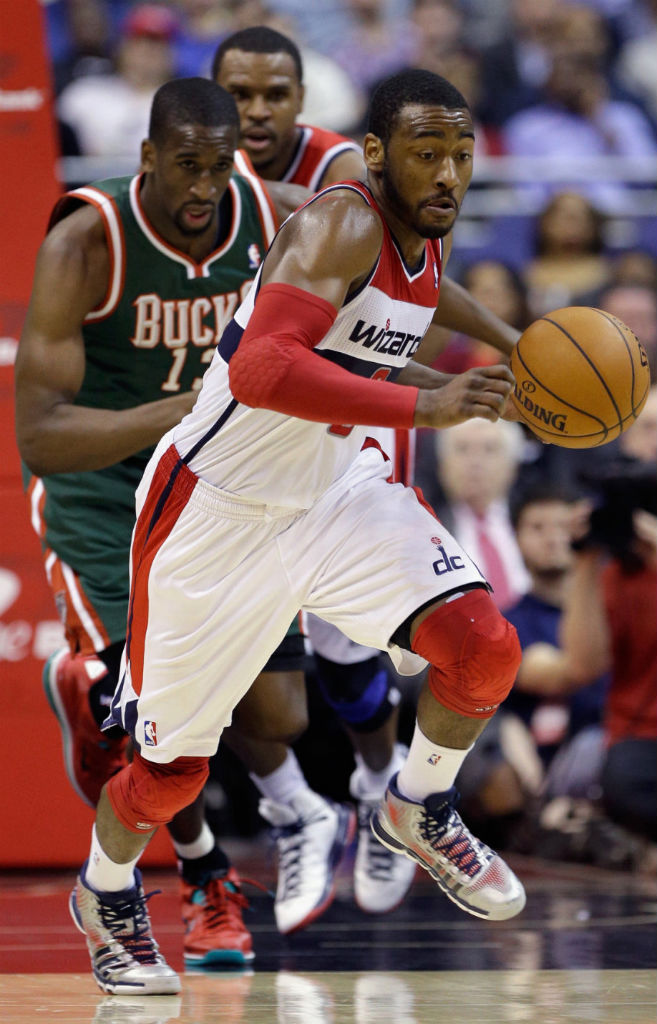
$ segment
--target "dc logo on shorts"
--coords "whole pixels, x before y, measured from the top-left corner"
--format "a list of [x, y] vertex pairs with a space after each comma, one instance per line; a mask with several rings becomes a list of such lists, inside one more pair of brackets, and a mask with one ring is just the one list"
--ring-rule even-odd
[[157, 746], [157, 739], [156, 722], [147, 720], [144, 723], [144, 737], [145, 745], [150, 746]]

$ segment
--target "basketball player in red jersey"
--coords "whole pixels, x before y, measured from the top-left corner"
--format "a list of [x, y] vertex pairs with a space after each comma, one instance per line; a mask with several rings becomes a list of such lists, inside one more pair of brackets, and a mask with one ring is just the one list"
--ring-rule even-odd
[[[107, 720], [131, 731], [135, 760], [107, 782], [99, 802], [91, 850], [71, 898], [72, 913], [87, 939], [96, 977], [105, 991], [157, 993], [176, 991], [180, 981], [156, 951], [135, 866], [153, 831], [194, 798], [207, 779], [208, 761], [236, 704], [284, 635], [297, 607], [315, 612], [353, 639], [389, 652], [402, 672], [429, 665], [409, 754], [371, 821], [380, 842], [426, 867], [444, 893], [465, 911], [492, 920], [511, 918], [524, 907], [524, 888], [502, 859], [471, 834], [456, 811], [454, 779], [468, 751], [512, 685], [521, 658], [517, 636], [495, 607], [477, 567], [411, 489], [390, 482], [381, 449], [366, 445], [367, 425], [443, 428], [477, 415], [494, 421], [503, 413], [514, 382], [508, 366], [487, 366], [447, 379], [411, 358], [437, 311], [439, 288], [451, 232], [472, 174], [473, 123], [464, 97], [443, 78], [420, 70], [401, 73], [383, 83], [373, 97], [364, 151], [369, 181], [332, 187], [300, 209], [278, 233], [251, 292], [223, 334], [193, 411], [161, 440], [138, 489], [125, 671]], [[132, 940], [139, 920], [139, 951]]]
[[[357, 853], [354, 868], [354, 896], [360, 907], [370, 913], [385, 913], [401, 903], [414, 877], [414, 862], [393, 855], [374, 840], [368, 821], [373, 807], [384, 794], [387, 781], [402, 765], [406, 749], [397, 743], [400, 693], [392, 682], [386, 660], [375, 649], [353, 643], [330, 624], [309, 615], [305, 624], [314, 649], [317, 679], [326, 702], [335, 710], [352, 742], [357, 765], [349, 786], [357, 805], [359, 824]], [[292, 39], [266, 26], [256, 26], [237, 32], [223, 40], [213, 58], [213, 78], [235, 97], [241, 122], [240, 146], [246, 151], [259, 175], [269, 180], [288, 182], [316, 190], [345, 179], [364, 179], [366, 173], [361, 147], [343, 135], [297, 122], [303, 108], [303, 68], [299, 51]], [[276, 825], [293, 821], [284, 806], [304, 780], [293, 752], [282, 744], [260, 743], [239, 734], [229, 740], [247, 764], [259, 766], [251, 776], [262, 795], [261, 813]], [[279, 887], [275, 910], [280, 929], [287, 932], [313, 910], [301, 898], [307, 875], [317, 874], [318, 864], [327, 860], [328, 850], [323, 851], [309, 828], [301, 854], [292, 862], [282, 847], [279, 858]], [[413, 478], [415, 431], [376, 428], [370, 431], [390, 458], [391, 479], [409, 485]], [[453, 282], [442, 279], [441, 307], [449, 313], [450, 302], [457, 305], [461, 324], [465, 308], [474, 307], [473, 300]], [[274, 710], [278, 699], [264, 677], [250, 690], [249, 703]], [[501, 323], [488, 325], [491, 342], [507, 354], [518, 333]], [[424, 343], [425, 354], [419, 360], [430, 364], [437, 354], [436, 341], [443, 338], [437, 330]], [[486, 311], [477, 308], [473, 327], [478, 336], [485, 326]], [[296, 899], [287, 899], [286, 863], [295, 882]], [[298, 709], [305, 707], [305, 694], [300, 691], [296, 700], [287, 702]], [[304, 833], [304, 823], [295, 817], [299, 833]], [[292, 841], [288, 837], [279, 840], [280, 848]], [[325, 842], [332, 842], [330, 833], [325, 832]]]
[[257, 173], [266, 179], [303, 185], [314, 192], [332, 182], [362, 176], [364, 170], [361, 147], [347, 137], [328, 130], [297, 122], [302, 110], [304, 93], [302, 63], [298, 48], [290, 38], [265, 26], [254, 26], [229, 35], [219, 46], [213, 59], [212, 77], [232, 94], [237, 104], [241, 123], [240, 145], [248, 154]]

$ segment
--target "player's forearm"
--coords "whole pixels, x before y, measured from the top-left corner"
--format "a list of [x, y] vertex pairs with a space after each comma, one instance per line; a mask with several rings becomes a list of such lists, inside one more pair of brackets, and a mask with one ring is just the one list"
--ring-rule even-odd
[[260, 292], [252, 315], [229, 365], [229, 381], [233, 396], [240, 402], [252, 408], [261, 408], [315, 422], [410, 428], [414, 422], [417, 389], [355, 375], [313, 350], [329, 332], [337, 316], [336, 308], [318, 295], [283, 283], [266, 284]]
[[230, 382], [232, 393], [237, 400], [252, 408], [262, 408], [314, 422], [406, 428], [413, 427], [418, 389], [357, 376], [321, 357], [292, 338], [265, 336], [258, 339], [257, 344], [241, 343], [230, 363]]
[[101, 469], [114, 464], [154, 444], [191, 409], [195, 395], [185, 394], [120, 411], [77, 406], [62, 401], [52, 407], [45, 416], [21, 417], [20, 412], [17, 416], [17, 438], [20, 454], [29, 469], [37, 476], [47, 476], [55, 473], [78, 472]]
[[575, 683], [585, 685], [604, 673], [610, 666], [610, 634], [603, 600], [602, 575], [602, 557], [599, 552], [592, 550], [579, 553], [576, 558], [568, 588], [560, 625], [560, 645], [568, 664], [570, 673]]
[[415, 359], [411, 359], [398, 376], [397, 383], [419, 388], [435, 390], [444, 387], [449, 381], [453, 379], [454, 375], [444, 373], [434, 370], [430, 367], [415, 361]]
[[439, 303], [432, 322], [436, 325], [456, 331], [487, 343], [508, 357], [511, 353], [519, 336], [520, 332], [499, 318], [479, 302], [462, 287], [449, 278], [443, 277], [441, 282]]

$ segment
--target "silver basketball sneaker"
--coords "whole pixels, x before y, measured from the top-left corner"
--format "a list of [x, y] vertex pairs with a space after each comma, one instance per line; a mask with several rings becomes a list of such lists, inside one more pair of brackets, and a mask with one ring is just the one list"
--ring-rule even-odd
[[113, 994], [163, 995], [179, 993], [181, 986], [180, 979], [163, 958], [153, 937], [146, 904], [149, 897], [144, 894], [140, 872], [135, 868], [135, 888], [114, 893], [98, 893], [87, 885], [85, 877], [86, 861], [69, 899], [69, 908], [75, 924], [86, 937], [94, 976], [102, 991]]
[[372, 830], [381, 843], [389, 849], [413, 859], [429, 872], [443, 892], [462, 909], [475, 916], [491, 920], [503, 920], [517, 915], [524, 907], [526, 898], [523, 886], [503, 860], [487, 846], [474, 837], [466, 827], [454, 806], [457, 794], [454, 788], [442, 793], [432, 794], [422, 802], [416, 802], [404, 797], [397, 788], [397, 774], [390, 781], [384, 798], [371, 820]]

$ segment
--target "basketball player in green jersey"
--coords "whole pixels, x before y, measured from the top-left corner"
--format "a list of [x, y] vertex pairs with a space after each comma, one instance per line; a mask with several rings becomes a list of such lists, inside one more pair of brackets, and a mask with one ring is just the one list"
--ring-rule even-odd
[[[34, 520], [39, 522], [48, 576], [71, 648], [55, 654], [44, 671], [47, 694], [63, 729], [68, 776], [82, 799], [94, 806], [105, 780], [125, 762], [124, 736], [98, 732], [119, 671], [127, 614], [129, 545], [134, 519], [134, 492], [155, 442], [190, 410], [219, 336], [249, 288], [278, 224], [306, 195], [290, 185], [266, 188], [254, 174], [232, 174], [239, 119], [233, 99], [221, 88], [203, 79], [182, 79], [163, 86], [154, 98], [149, 135], [142, 148], [142, 175], [106, 180], [65, 195], [56, 207], [38, 259], [31, 303], [16, 365], [18, 441], [34, 476], [28, 481]], [[188, 927], [183, 946], [187, 963], [241, 963], [253, 957], [251, 938], [242, 921], [239, 879], [204, 821], [201, 800], [172, 821], [170, 832], [182, 867], [183, 913]], [[268, 678], [272, 686], [286, 686], [285, 650]], [[278, 737], [279, 721], [257, 722], [265, 736]]]

